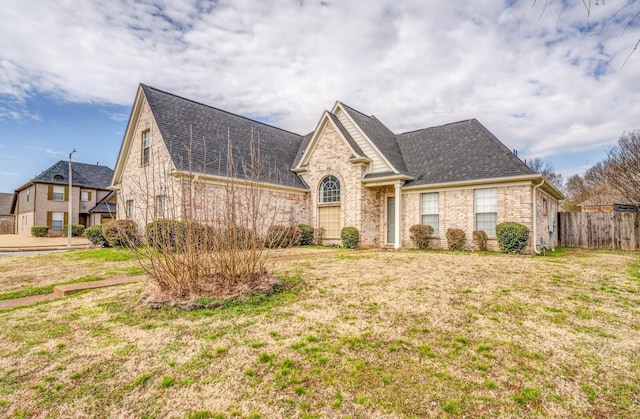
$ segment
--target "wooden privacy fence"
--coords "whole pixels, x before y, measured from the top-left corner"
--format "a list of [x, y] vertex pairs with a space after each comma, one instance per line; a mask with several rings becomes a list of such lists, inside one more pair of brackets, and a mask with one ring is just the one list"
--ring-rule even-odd
[[0, 216], [0, 234], [14, 234], [14, 217], [12, 216]]
[[636, 250], [640, 249], [640, 213], [616, 213], [594, 212], [579, 213], [575, 212], [560, 212], [558, 216], [558, 232], [560, 245], [570, 247], [579, 247], [603, 249]]

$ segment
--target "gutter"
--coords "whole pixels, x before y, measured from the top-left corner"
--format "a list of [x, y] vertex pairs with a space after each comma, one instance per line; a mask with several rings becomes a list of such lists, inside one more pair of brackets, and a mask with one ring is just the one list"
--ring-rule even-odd
[[537, 243], [537, 207], [536, 203], [537, 203], [536, 191], [545, 183], [545, 179], [543, 177], [542, 180], [539, 184], [534, 186], [532, 196], [533, 194], [533, 238], [534, 238], [532, 247], [534, 254], [540, 254], [536, 247]]

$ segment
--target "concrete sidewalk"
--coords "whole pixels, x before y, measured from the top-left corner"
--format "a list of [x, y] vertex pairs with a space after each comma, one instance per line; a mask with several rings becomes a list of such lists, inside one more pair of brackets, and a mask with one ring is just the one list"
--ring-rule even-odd
[[[53, 250], [66, 249], [68, 241], [66, 237], [41, 237], [43, 238], [29, 236], [10, 234], [0, 234], [0, 252], [23, 251], [48, 250]], [[83, 237], [72, 237], [72, 248], [89, 248], [93, 246], [87, 238]]]

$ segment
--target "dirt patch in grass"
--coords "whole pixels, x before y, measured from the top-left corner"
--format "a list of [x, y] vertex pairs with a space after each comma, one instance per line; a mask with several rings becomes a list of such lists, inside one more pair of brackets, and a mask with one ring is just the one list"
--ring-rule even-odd
[[96, 291], [0, 315], [0, 416], [259, 417], [312, 417], [537, 416], [637, 417], [640, 413], [640, 286], [637, 254], [564, 251], [559, 257], [539, 257], [437, 252], [364, 253], [342, 252], [278, 262], [273, 272], [291, 287], [267, 296], [235, 301], [214, 310], [151, 309], [140, 302], [144, 283]]

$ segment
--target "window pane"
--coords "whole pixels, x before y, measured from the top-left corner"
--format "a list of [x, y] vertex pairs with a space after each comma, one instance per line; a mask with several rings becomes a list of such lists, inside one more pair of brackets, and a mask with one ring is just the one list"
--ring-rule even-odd
[[426, 225], [430, 225], [433, 229], [434, 231], [433, 235], [437, 236], [438, 234], [439, 236], [439, 215], [437, 214], [433, 214], [431, 215], [422, 215], [422, 224]]
[[476, 230], [480, 231], [481, 230], [485, 231], [486, 234], [491, 237], [495, 237], [496, 233], [497, 213], [476, 213]]
[[340, 202], [340, 184], [337, 178], [333, 176], [328, 176], [322, 180], [319, 189], [319, 202], [321, 203]]
[[52, 230], [63, 230], [64, 214], [63, 212], [53, 212], [52, 215]]
[[53, 200], [58, 201], [63, 201], [64, 199], [64, 190], [65, 190], [64, 186], [54, 186], [53, 189]]
[[428, 193], [422, 194], [422, 214], [439, 214], [438, 205], [438, 192], [434, 193]]
[[497, 189], [493, 188], [488, 189], [479, 189], [475, 190], [475, 213], [493, 212], [497, 212]]
[[340, 215], [340, 206], [324, 206], [318, 208], [318, 226], [324, 228], [326, 237], [333, 238], [340, 237], [341, 224]]

